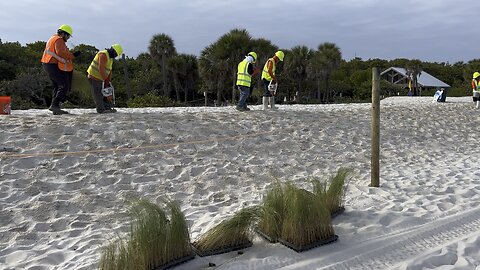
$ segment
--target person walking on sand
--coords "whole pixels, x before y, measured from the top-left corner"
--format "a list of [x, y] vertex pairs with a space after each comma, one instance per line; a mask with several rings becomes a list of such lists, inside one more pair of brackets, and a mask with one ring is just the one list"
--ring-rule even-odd
[[237, 71], [237, 79], [236, 84], [237, 88], [240, 92], [240, 96], [238, 104], [237, 103], [236, 109], [240, 111], [247, 111], [251, 110], [247, 107], [246, 101], [251, 92], [252, 88], [252, 77], [260, 71], [252, 65], [257, 61], [257, 54], [254, 52], [249, 52], [243, 61], [238, 64]]
[[274, 85], [275, 90], [278, 83], [277, 78], [275, 73], [276, 69], [276, 64], [280, 61], [284, 61], [284, 55], [283, 51], [277, 51], [272, 58], [268, 59], [265, 64], [262, 73], [262, 79], [264, 86], [264, 94], [262, 100], [263, 108], [265, 111], [268, 107], [268, 104], [270, 104], [271, 109], [276, 109], [275, 104], [275, 100], [274, 93], [272, 96], [272, 92], [269, 88], [270, 84]]
[[479, 72], [475, 72], [473, 73], [472, 84], [472, 90], [473, 102], [475, 102], [475, 106], [477, 110], [480, 106], [480, 78], [480, 74]]
[[64, 24], [59, 27], [56, 34], [53, 35], [47, 42], [41, 60], [43, 68], [47, 73], [53, 84], [53, 92], [51, 104], [49, 110], [53, 112], [54, 115], [67, 114], [69, 112], [60, 109], [60, 102], [65, 102], [67, 95], [70, 92], [73, 73], [73, 65], [72, 60], [80, 55], [80, 50], [73, 53], [70, 52], [66, 45], [67, 40], [72, 36], [73, 32], [71, 26]]
[[117, 111], [113, 107], [113, 92], [103, 90], [111, 86], [113, 59], [123, 54], [123, 50], [122, 46], [118, 44], [114, 44], [109, 48], [98, 52], [91, 63], [87, 71], [90, 84], [92, 88], [92, 93], [96, 108], [97, 113], [113, 113]]

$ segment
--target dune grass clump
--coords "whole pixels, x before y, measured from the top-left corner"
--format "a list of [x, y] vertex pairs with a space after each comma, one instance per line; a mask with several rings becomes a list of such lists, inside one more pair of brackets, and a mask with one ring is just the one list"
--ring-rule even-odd
[[291, 247], [298, 251], [302, 251], [316, 246], [316, 243], [328, 241], [334, 238], [335, 236], [331, 220], [330, 214], [326, 206], [312, 193], [303, 189], [298, 188], [291, 184], [285, 186], [285, 215], [282, 228], [281, 241], [289, 243]]
[[352, 170], [347, 168], [340, 168], [334, 176], [324, 181], [320, 181], [319, 179], [312, 179], [313, 189], [313, 193], [318, 197], [322, 204], [326, 205], [329, 210], [331, 215], [333, 215], [344, 210], [344, 204], [343, 206], [346, 190], [350, 177], [352, 173]]
[[135, 253], [133, 250], [127, 250], [132, 247], [126, 242], [120, 238], [103, 248], [100, 260], [99, 267], [100, 270], [133, 270], [138, 264], [140, 269], [146, 269], [141, 266]]
[[141, 200], [131, 210], [132, 219], [128, 241], [120, 239], [110, 244], [103, 249], [98, 269], [105, 270], [149, 270], [164, 266], [174, 261], [191, 255], [190, 238], [185, 218], [178, 205], [173, 202], [167, 202], [166, 205], [169, 211], [169, 215], [159, 206], [145, 200]]
[[258, 206], [245, 208], [236, 213], [231, 217], [223, 221], [199, 237], [192, 245], [197, 249], [199, 255], [203, 256], [221, 253], [232, 250], [235, 250], [235, 247], [241, 247], [251, 243], [253, 232], [252, 228], [253, 224], [258, 218], [260, 210]]
[[264, 199], [257, 228], [260, 232], [266, 236], [270, 242], [276, 242], [281, 235], [286, 206], [285, 205], [285, 190], [284, 186], [280, 182], [276, 182], [271, 190], [268, 191]]

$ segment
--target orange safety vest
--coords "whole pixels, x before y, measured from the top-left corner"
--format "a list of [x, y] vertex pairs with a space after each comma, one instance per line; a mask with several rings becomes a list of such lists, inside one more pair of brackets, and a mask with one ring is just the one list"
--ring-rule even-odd
[[56, 54], [55, 49], [55, 44], [57, 40], [61, 39], [63, 38], [57, 35], [53, 35], [48, 41], [41, 60], [42, 63], [49, 63], [53, 56], [58, 62], [58, 68], [63, 71], [68, 71], [68, 72], [73, 70], [73, 64], [71, 60], [68, 60], [63, 58]]

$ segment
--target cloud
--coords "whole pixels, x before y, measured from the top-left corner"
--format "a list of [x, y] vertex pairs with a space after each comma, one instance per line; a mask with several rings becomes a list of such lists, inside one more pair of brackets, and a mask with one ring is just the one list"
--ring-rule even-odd
[[67, 1], [53, 0], [47, 1], [23, 0], [19, 1], [1, 1], [0, 10], [2, 40], [28, 43], [47, 39], [62, 23], [68, 23], [75, 29], [71, 42], [90, 44], [101, 49], [116, 43], [124, 44], [126, 55], [135, 56], [146, 51], [151, 37], [159, 33], [165, 33], [172, 37], [179, 52], [198, 55], [202, 49], [214, 42], [222, 35], [234, 28], [246, 28], [254, 38], [266, 38], [282, 48], [290, 48], [296, 45], [306, 45], [313, 48], [324, 42], [332, 42], [338, 44], [346, 60], [356, 55], [365, 58], [380, 58], [391, 59], [399, 57], [416, 58], [431, 61], [453, 61], [474, 59], [478, 49], [471, 45], [477, 35], [474, 29], [479, 5], [476, 0], [464, 0], [448, 1], [444, 0], [428, 1], [411, 0], [397, 1], [373, 0], [341, 0], [335, 1], [317, 0], [263, 0], [218, 0], [160, 1], [148, 0], [126, 1]]

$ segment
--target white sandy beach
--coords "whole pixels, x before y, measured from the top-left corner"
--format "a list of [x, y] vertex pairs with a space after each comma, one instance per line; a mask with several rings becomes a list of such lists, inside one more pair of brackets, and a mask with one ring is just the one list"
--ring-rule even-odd
[[[446, 103], [432, 102], [432, 97], [393, 97], [381, 101], [381, 188], [370, 188], [370, 141], [371, 104], [299, 105], [281, 105], [277, 111], [261, 111], [259, 106], [251, 106], [251, 112], [238, 112], [232, 107], [119, 109], [117, 114], [99, 115], [88, 109], [69, 110], [73, 115], [54, 116], [47, 110], [13, 111], [10, 116], [0, 115], [0, 270], [96, 269], [102, 246], [129, 229], [128, 202], [142, 197], [158, 203], [167, 198], [178, 200], [190, 225], [192, 240], [242, 207], [259, 204], [275, 178], [310, 189], [310, 178], [334, 174], [341, 167], [353, 168], [356, 174], [350, 183], [346, 196], [346, 212], [332, 220], [339, 241], [298, 254], [280, 244], [271, 244], [256, 236], [253, 246], [239, 256], [236, 252], [194, 259], [173, 269], [455, 269], [475, 269], [480, 263], [480, 151], [478, 147], [480, 110], [475, 110], [471, 97], [448, 98]], [[216, 268], [208, 268], [208, 262], [216, 263]]]

